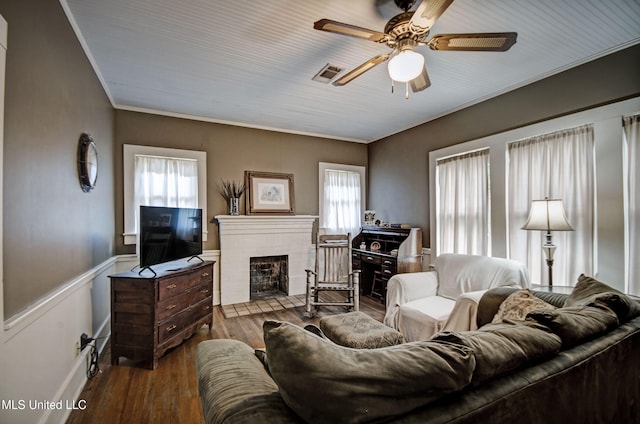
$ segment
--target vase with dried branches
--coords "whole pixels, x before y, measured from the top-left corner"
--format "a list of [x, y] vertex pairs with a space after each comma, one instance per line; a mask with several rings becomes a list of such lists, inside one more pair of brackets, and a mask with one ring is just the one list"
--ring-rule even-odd
[[229, 206], [229, 215], [239, 215], [239, 208], [240, 198], [245, 191], [246, 187], [244, 183], [241, 184], [234, 181], [225, 180], [221, 180], [218, 190], [221, 195], [227, 202]]

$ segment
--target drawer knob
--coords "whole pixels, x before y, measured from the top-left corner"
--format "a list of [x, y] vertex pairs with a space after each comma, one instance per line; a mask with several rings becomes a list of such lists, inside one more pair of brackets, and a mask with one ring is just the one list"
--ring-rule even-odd
[[170, 304], [172, 305], [168, 305], [166, 308], [166, 310], [171, 310], [175, 308], [176, 308], [177, 305], [175, 304]]
[[384, 263], [386, 265], [391, 265], [392, 263], [391, 261], [387, 260], [385, 260]]
[[208, 289], [204, 289], [200, 292], [203, 294], [208, 294], [209, 292], [209, 290]]
[[208, 277], [209, 275], [209, 273], [208, 272], [204, 272], [202, 275], [202, 277]]
[[393, 273], [389, 270], [384, 270], [383, 273], [387, 274], [391, 274]]
[[175, 284], [171, 284], [167, 286], [167, 289], [173, 289], [177, 287], [177, 285]]
[[367, 260], [372, 261], [373, 261], [373, 257], [369, 256], [368, 255]]
[[166, 328], [166, 331], [169, 332], [175, 329], [177, 327], [174, 323], [174, 325], [172, 325]]

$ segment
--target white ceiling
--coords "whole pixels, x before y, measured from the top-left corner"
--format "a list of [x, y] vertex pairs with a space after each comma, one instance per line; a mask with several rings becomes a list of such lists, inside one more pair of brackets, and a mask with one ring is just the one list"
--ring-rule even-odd
[[518, 33], [517, 43], [505, 53], [432, 51], [427, 47], [416, 48], [424, 54], [432, 85], [426, 90], [404, 99], [404, 86], [397, 86], [393, 95], [386, 65], [382, 64], [343, 87], [311, 81], [312, 77], [328, 62], [349, 71], [379, 53], [390, 52], [388, 47], [365, 40], [314, 30], [313, 23], [322, 17], [382, 31], [387, 20], [401, 11], [389, 0], [252, 0], [60, 0], [114, 106], [119, 109], [136, 110], [238, 125], [363, 142], [370, 142], [401, 131], [640, 42], [640, 0], [456, 0], [434, 25], [430, 34], [449, 33], [514, 31]]

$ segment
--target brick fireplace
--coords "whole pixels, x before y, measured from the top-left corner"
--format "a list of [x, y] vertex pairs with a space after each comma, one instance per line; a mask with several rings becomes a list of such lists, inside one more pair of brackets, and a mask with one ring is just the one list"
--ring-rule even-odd
[[[220, 288], [221, 304], [226, 305], [251, 301], [251, 258], [287, 256], [286, 270], [288, 283], [284, 295], [288, 296], [306, 293], [306, 276], [305, 269], [313, 267], [314, 246], [312, 237], [314, 224], [318, 216], [299, 215], [287, 216], [237, 216], [224, 215], [215, 217], [219, 225], [220, 245]], [[265, 265], [265, 270], [271, 267]]]

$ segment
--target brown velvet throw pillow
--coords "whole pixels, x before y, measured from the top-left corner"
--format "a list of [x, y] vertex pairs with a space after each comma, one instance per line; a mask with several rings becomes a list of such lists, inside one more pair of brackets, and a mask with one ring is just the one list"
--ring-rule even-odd
[[563, 348], [570, 348], [590, 339], [594, 338], [615, 328], [619, 325], [618, 319], [615, 313], [605, 306], [572, 306], [557, 309], [553, 311], [537, 312], [532, 312], [527, 316], [527, 320], [532, 320], [548, 327], [562, 339]]
[[570, 295], [565, 302], [565, 306], [579, 306], [588, 305], [594, 303], [600, 303], [605, 305], [616, 313], [620, 323], [623, 323], [640, 315], [640, 303], [621, 292], [593, 278], [581, 274], [575, 287]]
[[357, 349], [340, 346], [292, 324], [274, 321], [265, 321], [263, 326], [265, 343], [269, 361], [269, 369], [286, 404], [308, 423], [346, 423], [377, 422], [402, 414], [445, 395], [460, 390], [470, 383], [475, 364], [475, 357], [469, 348], [442, 342], [426, 341], [415, 342], [375, 349]]
[[476, 360], [476, 368], [471, 382], [476, 385], [497, 376], [534, 363], [557, 353], [561, 347], [561, 339], [556, 335], [549, 332], [547, 328], [538, 326], [534, 324], [506, 324], [488, 324], [475, 331], [453, 332], [442, 332], [435, 335], [431, 340], [441, 340], [466, 346], [473, 350]]

